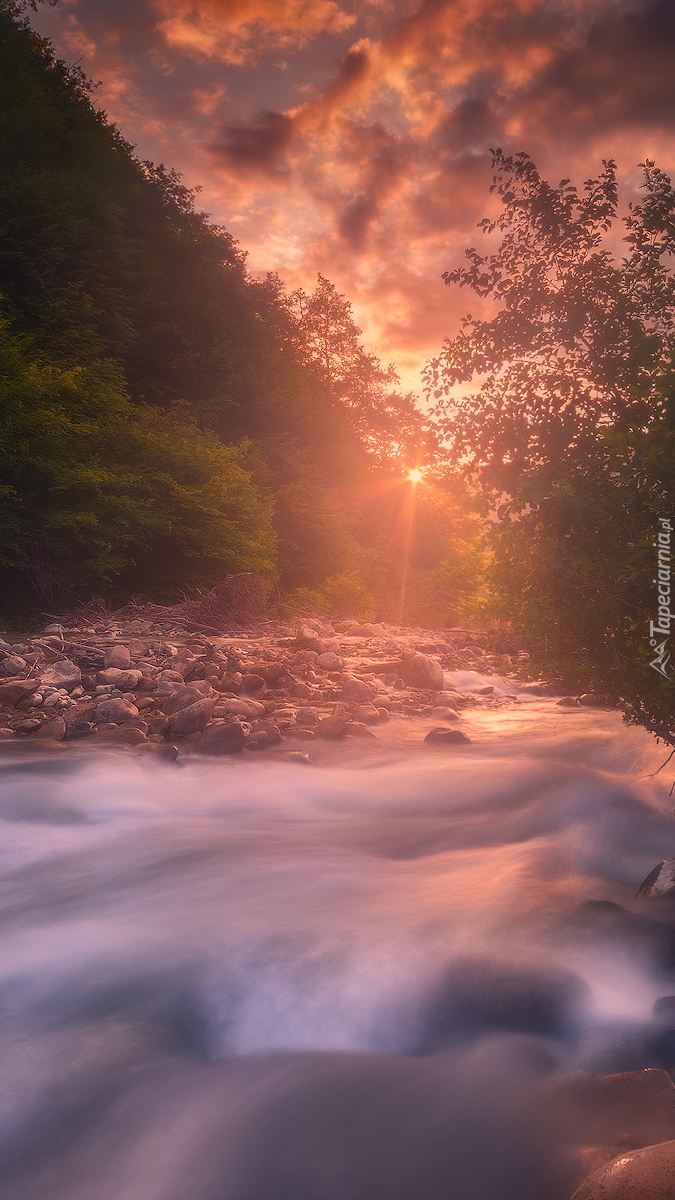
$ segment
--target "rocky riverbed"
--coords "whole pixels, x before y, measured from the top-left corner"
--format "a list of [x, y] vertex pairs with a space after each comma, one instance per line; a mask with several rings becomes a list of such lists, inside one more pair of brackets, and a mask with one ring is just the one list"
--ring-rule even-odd
[[[313, 743], [348, 739], [391, 740], [385, 727], [394, 719], [396, 736], [419, 737], [421, 729], [409, 719], [422, 717], [428, 724], [422, 735], [433, 744], [459, 745], [469, 740], [462, 727], [465, 709], [495, 708], [552, 692], [546, 684], [526, 680], [528, 654], [500, 655], [485, 650], [486, 635], [457, 629], [443, 632], [350, 622], [332, 625], [317, 618], [298, 623], [270, 622], [240, 633], [208, 637], [185, 629], [136, 621], [70, 628], [55, 623], [20, 643], [0, 636], [0, 741], [8, 746], [23, 741], [86, 747], [116, 746], [169, 759], [188, 754], [218, 755], [266, 751], [309, 756]], [[602, 702], [590, 695], [583, 702]]]

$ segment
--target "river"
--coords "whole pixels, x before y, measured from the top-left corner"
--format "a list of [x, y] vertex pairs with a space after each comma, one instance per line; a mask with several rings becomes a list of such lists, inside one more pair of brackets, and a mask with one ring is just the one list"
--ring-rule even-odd
[[2, 1200], [566, 1200], [584, 1172], [546, 1108], [555, 1086], [577, 1072], [604, 1073], [675, 1064], [674, 1039], [652, 1016], [656, 999], [675, 992], [675, 949], [670, 910], [634, 899], [637, 886], [658, 860], [675, 854], [669, 768], [650, 778], [666, 754], [641, 730], [627, 728], [616, 713], [562, 709], [542, 700], [491, 711], [467, 710], [462, 721], [472, 743], [458, 748], [423, 745], [423, 724], [395, 720], [376, 744], [324, 744], [312, 765], [263, 756], [167, 764], [124, 755], [6, 753], [0, 761], [1, 879], [0, 1127]]

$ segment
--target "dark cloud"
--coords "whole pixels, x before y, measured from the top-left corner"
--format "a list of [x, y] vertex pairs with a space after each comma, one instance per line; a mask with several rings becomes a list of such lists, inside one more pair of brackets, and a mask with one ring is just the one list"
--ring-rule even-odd
[[225, 124], [222, 129], [221, 140], [213, 143], [209, 148], [214, 155], [236, 170], [260, 173], [271, 176], [289, 176], [290, 170], [285, 154], [292, 142], [294, 134], [294, 122], [291, 117], [275, 112], [264, 112], [253, 126]]

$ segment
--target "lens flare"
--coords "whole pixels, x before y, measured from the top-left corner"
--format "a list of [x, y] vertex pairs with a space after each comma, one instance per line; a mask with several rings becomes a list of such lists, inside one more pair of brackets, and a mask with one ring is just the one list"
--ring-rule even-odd
[[407, 477], [409, 481], [415, 484], [422, 480], [422, 472], [419, 468], [415, 468], [408, 471]]

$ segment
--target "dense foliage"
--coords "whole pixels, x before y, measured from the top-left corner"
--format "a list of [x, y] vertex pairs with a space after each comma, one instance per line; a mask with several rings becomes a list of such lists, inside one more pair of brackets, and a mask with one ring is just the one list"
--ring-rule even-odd
[[[493, 189], [504, 205], [497, 220], [482, 222], [485, 233], [501, 238], [493, 254], [467, 249], [468, 265], [445, 274], [446, 283], [466, 286], [498, 306], [494, 316], [484, 319], [467, 318], [459, 335], [444, 344], [441, 354], [428, 368], [427, 381], [454, 458], [482, 492], [484, 507], [494, 515], [495, 575], [502, 602], [546, 670], [563, 674], [571, 685], [593, 682], [599, 690], [623, 697], [633, 716], [664, 728], [675, 726], [672, 680], [649, 665], [659, 650], [649, 639], [649, 619], [658, 615], [656, 541], [661, 519], [672, 517], [675, 419], [675, 279], [668, 263], [675, 250], [675, 195], [670, 180], [651, 163], [644, 164], [644, 197], [624, 218], [627, 254], [619, 261], [606, 240], [617, 218], [618, 199], [614, 163], [605, 162], [600, 177], [587, 181], [581, 193], [565, 179], [556, 189], [542, 179], [525, 153], [510, 158], [496, 151]], [[468, 396], [458, 397], [457, 385], [476, 378], [480, 385]]]
[[[388, 536], [372, 537], [369, 506], [381, 472], [393, 474], [403, 496], [403, 468], [434, 452], [430, 430], [412, 397], [399, 394], [395, 374], [364, 349], [348, 301], [322, 276], [313, 295], [286, 292], [278, 278], [253, 279], [232, 236], [195, 209], [195, 196], [173, 171], [135, 158], [132, 148], [92, 103], [85, 77], [56, 60], [50, 45], [30, 28], [15, 0], [0, 0], [0, 482], [0, 589], [10, 609], [35, 601], [38, 607], [99, 592], [167, 598], [192, 585], [210, 586], [231, 569], [255, 569], [285, 593], [312, 588], [325, 604], [339, 605], [340, 587], [360, 596], [363, 611], [390, 608], [388, 578], [403, 568], [391, 563]], [[439, 567], [448, 546], [444, 543], [430, 569]], [[458, 539], [476, 537], [470, 522]]]

